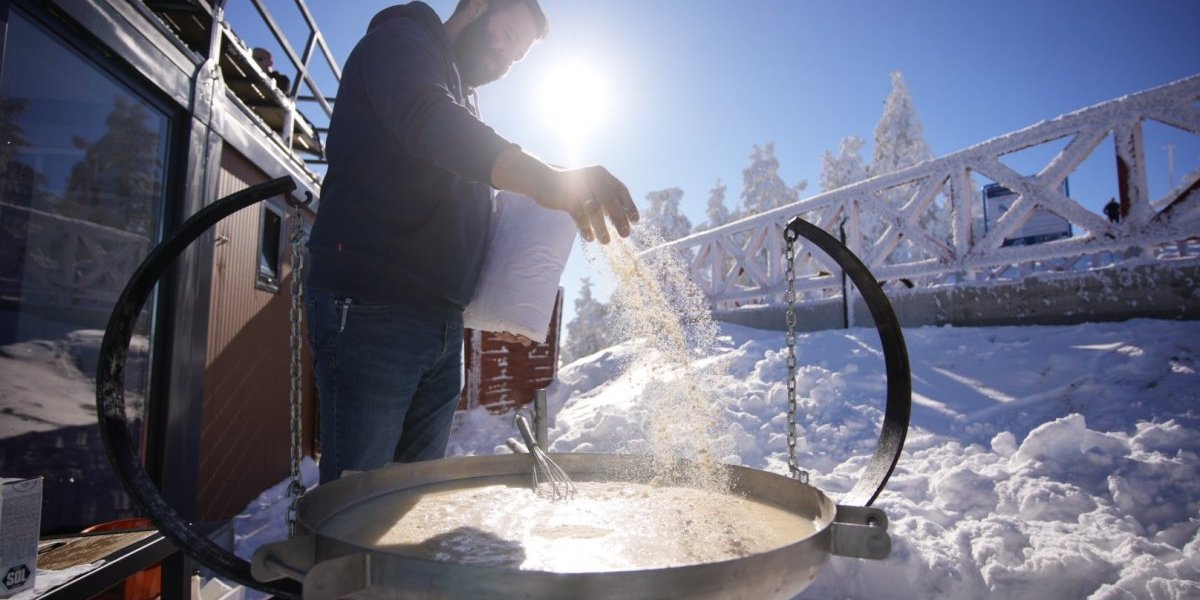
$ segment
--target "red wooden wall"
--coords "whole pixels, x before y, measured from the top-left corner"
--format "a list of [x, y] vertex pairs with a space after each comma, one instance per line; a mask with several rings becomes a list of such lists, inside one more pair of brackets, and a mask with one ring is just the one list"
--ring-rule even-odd
[[460, 411], [484, 405], [491, 412], [502, 413], [532, 402], [535, 390], [548, 387], [556, 375], [559, 356], [560, 324], [564, 291], [560, 288], [556, 301], [547, 342], [526, 347], [519, 344], [502, 342], [496, 334], [471, 330], [465, 331], [465, 383], [459, 406]]

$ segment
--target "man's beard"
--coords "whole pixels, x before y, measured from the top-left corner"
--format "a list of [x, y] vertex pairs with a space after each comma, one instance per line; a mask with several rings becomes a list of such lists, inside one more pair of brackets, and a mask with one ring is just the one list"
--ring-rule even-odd
[[462, 83], [469, 88], [475, 88], [499, 79], [507, 73], [507, 67], [501, 60], [489, 61], [488, 58], [497, 58], [491, 44], [487, 27], [491, 17], [490, 12], [482, 15], [464, 28], [453, 44], [453, 48]]

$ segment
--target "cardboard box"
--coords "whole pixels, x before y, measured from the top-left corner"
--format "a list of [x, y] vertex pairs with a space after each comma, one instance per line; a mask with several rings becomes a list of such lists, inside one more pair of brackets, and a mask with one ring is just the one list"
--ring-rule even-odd
[[37, 547], [39, 537], [42, 500], [42, 477], [30, 479], [0, 478], [0, 598], [11, 596], [33, 587], [36, 575]]

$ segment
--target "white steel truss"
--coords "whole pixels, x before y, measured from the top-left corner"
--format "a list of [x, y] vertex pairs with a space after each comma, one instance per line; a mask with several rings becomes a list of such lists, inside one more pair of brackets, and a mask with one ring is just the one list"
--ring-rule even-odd
[[[1200, 169], [1187, 175], [1179, 186], [1156, 200], [1148, 195], [1142, 124], [1152, 120], [1200, 136], [1200, 75], [1092, 106], [924, 163], [850, 185], [649, 249], [645, 253], [671, 252], [689, 258], [691, 276], [717, 310], [782, 303], [784, 284], [782, 228], [790, 218], [799, 215], [838, 236], [870, 267], [876, 278], [895, 290], [959, 284], [984, 285], [1047, 271], [1076, 271], [1130, 261], [1200, 261]], [[1115, 224], [1063, 193], [1063, 182], [1111, 136], [1123, 217]], [[797, 301], [824, 299], [841, 295], [841, 273], [824, 254], [805, 244], [796, 253]], [[1004, 242], [1028, 222], [1037, 209], [1053, 212], [1079, 230], [1070, 238], [1032, 245], [1008, 246]], [[986, 234], [976, 230], [976, 215], [982, 199], [972, 176], [976, 173], [1013, 191], [1017, 198]], [[1063, 139], [1067, 144], [1035, 175], [1022, 175], [1002, 162], [1004, 155]], [[950, 238], [942, 239], [920, 224], [930, 211], [948, 211], [952, 220]], [[882, 198], [905, 198], [898, 209]], [[876, 235], [868, 235], [867, 220], [874, 219]]]

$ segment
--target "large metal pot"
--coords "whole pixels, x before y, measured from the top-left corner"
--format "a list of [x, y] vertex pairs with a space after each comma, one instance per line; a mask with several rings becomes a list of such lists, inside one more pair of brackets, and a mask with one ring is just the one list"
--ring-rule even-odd
[[[846, 272], [866, 301], [882, 341], [887, 377], [886, 410], [877, 449], [857, 484], [835, 504], [822, 492], [798, 480], [742, 467], [728, 467], [734, 490], [813, 519], [817, 532], [777, 549], [727, 561], [636, 571], [564, 574], [448, 564], [402, 556], [375, 548], [358, 547], [324, 534], [321, 528], [332, 516], [378, 496], [436, 483], [527, 477], [531, 467], [529, 455], [451, 458], [423, 463], [393, 465], [377, 471], [349, 476], [307, 494], [297, 508], [302, 537], [261, 548], [252, 565], [210, 540], [167, 504], [146, 472], [130, 438], [124, 400], [124, 365], [136, 319], [162, 275], [186, 248], [220, 220], [266, 198], [291, 193], [296, 185], [286, 176], [227, 196], [198, 211], [151, 251], [132, 276], [113, 309], [101, 348], [96, 379], [98, 423], [113, 467], [126, 490], [159, 529], [183, 551], [224, 578], [286, 598], [331, 598], [349, 596], [411, 598], [789, 598], [808, 586], [831, 555], [881, 559], [890, 551], [886, 515], [869, 507], [886, 484], [902, 450], [911, 409], [911, 377], [901, 329], [885, 295], [868, 270], [847, 248], [827, 233], [797, 217], [789, 222], [784, 234], [790, 245], [802, 237], [821, 248]], [[638, 472], [649, 458], [625, 455], [562, 454], [552, 456], [573, 479], [613, 481], [614, 475]]]
[[[480, 486], [528, 478], [532, 458], [526, 454], [452, 458], [412, 464], [393, 464], [381, 469], [352, 475], [314, 489], [301, 499], [296, 513], [300, 536], [260, 548], [252, 560], [252, 574], [262, 582], [286, 578], [302, 583], [304, 599], [319, 600], [347, 597], [361, 598], [550, 599], [707, 598], [761, 600], [792, 598], [813, 581], [832, 554], [879, 559], [886, 557], [890, 548], [885, 514], [876, 509], [838, 506], [816, 488], [791, 478], [742, 467], [728, 467], [734, 493], [777, 506], [815, 523], [816, 532], [776, 549], [730, 560], [665, 568], [583, 573], [562, 573], [467, 565], [423, 559], [400, 550], [358, 545], [327, 530], [332, 519], [350, 517], [368, 502], [393, 494], [411, 494], [426, 486], [459, 481]], [[621, 481], [648, 483], [658, 470], [651, 469], [651, 458], [645, 456], [571, 453], [550, 455], [576, 481]], [[670, 472], [687, 472], [683, 464]]]

